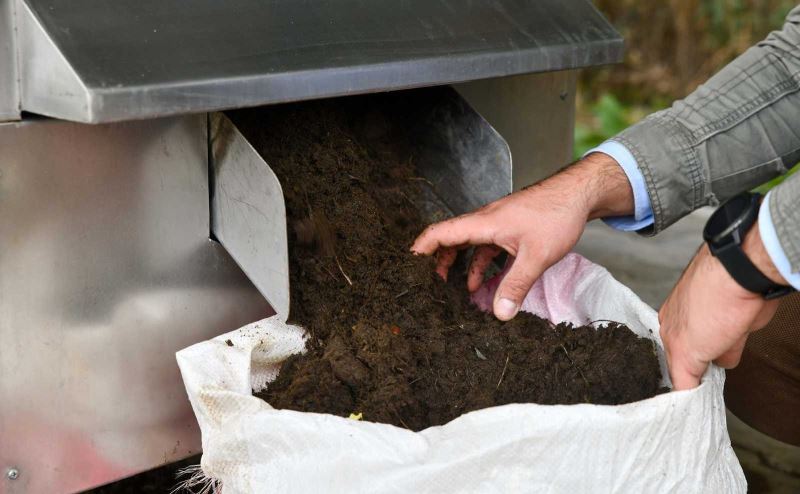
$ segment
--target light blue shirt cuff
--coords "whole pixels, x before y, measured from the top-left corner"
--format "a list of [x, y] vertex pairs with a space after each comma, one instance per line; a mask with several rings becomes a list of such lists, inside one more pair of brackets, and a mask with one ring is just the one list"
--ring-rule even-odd
[[761, 239], [770, 258], [780, 273], [788, 282], [792, 286], [796, 289], [800, 290], [800, 272], [792, 273], [790, 262], [781, 245], [773, 223], [769, 206], [769, 202], [771, 195], [770, 191], [763, 201], [759, 213], [758, 226]]
[[644, 178], [632, 153], [623, 145], [615, 141], [607, 141], [585, 153], [584, 157], [590, 153], [599, 152], [607, 155], [614, 159], [621, 167], [625, 173], [631, 185], [634, 197], [634, 215], [629, 216], [609, 217], [602, 219], [606, 224], [618, 230], [627, 231], [636, 231], [652, 225], [654, 221], [653, 213]]

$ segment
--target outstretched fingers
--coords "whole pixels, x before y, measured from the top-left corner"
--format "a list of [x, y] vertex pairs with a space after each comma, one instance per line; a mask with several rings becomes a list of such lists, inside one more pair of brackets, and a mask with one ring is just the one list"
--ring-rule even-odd
[[412, 252], [424, 255], [431, 255], [443, 247], [455, 247], [463, 245], [492, 244], [492, 233], [491, 221], [484, 220], [480, 215], [468, 214], [431, 225], [418, 236], [411, 248]]
[[496, 292], [493, 307], [495, 317], [506, 322], [516, 316], [524, 300], [534, 283], [540, 276], [546, 267], [526, 250], [522, 248], [515, 259], [513, 259], [511, 267], [501, 282]]
[[708, 362], [704, 362], [697, 360], [686, 353], [671, 352], [667, 351], [667, 358], [670, 375], [674, 391], [690, 389], [699, 386], [701, 377], [708, 365]]
[[[670, 376], [674, 390], [684, 390], [696, 387], [700, 384], [700, 379], [708, 366], [709, 362], [704, 360], [691, 350], [689, 343], [685, 339], [686, 333], [677, 331], [676, 328], [670, 328], [670, 322], [664, 319], [664, 305], [659, 314], [660, 332], [663, 343]], [[671, 302], [668, 298], [665, 305]]]
[[450, 267], [454, 264], [457, 256], [457, 249], [454, 247], [441, 247], [436, 254], [436, 273], [445, 281], [447, 281]]
[[483, 245], [476, 248], [472, 257], [468, 273], [467, 287], [470, 292], [474, 292], [478, 290], [482, 284], [485, 276], [485, 273], [494, 258], [498, 256], [503, 250], [499, 247], [491, 245]]

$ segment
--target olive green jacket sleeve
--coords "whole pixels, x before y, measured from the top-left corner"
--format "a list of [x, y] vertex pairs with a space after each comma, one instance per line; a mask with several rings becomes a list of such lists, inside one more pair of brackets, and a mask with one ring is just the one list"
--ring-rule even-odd
[[[800, 7], [796, 7], [789, 14], [782, 30], [773, 32], [763, 41], [748, 50], [684, 99], [676, 102], [670, 108], [653, 114], [613, 138], [631, 151], [644, 177], [654, 216], [654, 224], [643, 233], [651, 234], [659, 232], [693, 210], [705, 205], [714, 205], [742, 191], [753, 188], [783, 173], [800, 160]], [[770, 198], [770, 209], [778, 236], [794, 272], [800, 271], [800, 216], [796, 204], [800, 197], [800, 177], [792, 177], [777, 188]]]

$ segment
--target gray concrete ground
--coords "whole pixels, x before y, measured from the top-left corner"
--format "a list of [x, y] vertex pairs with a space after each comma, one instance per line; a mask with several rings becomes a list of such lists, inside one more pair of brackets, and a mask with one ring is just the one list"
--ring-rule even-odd
[[643, 237], [634, 233], [617, 232], [598, 220], [589, 224], [576, 250], [589, 259], [607, 268], [620, 281], [631, 288], [646, 302], [654, 308], [659, 308], [702, 242], [701, 232], [710, 213], [711, 208], [705, 208], [686, 217], [655, 237]]
[[[628, 286], [646, 302], [655, 308], [660, 307], [670, 290], [701, 243], [701, 230], [711, 210], [707, 208], [690, 215], [656, 237], [646, 238], [637, 235], [617, 232], [599, 222], [590, 223], [576, 250], [589, 259], [604, 266], [619, 280]], [[800, 492], [800, 449], [774, 440], [754, 430], [728, 412], [728, 428], [734, 448], [748, 479], [749, 491], [755, 493], [786, 494]]]

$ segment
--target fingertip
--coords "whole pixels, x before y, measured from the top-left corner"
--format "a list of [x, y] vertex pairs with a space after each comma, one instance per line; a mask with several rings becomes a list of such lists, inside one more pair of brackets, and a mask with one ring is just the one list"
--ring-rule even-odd
[[424, 233], [416, 239], [412, 245], [409, 250], [415, 255], [430, 255], [435, 251], [426, 247], [426, 243], [423, 237]]
[[476, 292], [480, 287], [482, 283], [484, 273], [474, 267], [471, 267], [468, 274], [467, 283], [467, 288], [470, 293]]
[[443, 280], [447, 282], [449, 270], [456, 260], [457, 250], [453, 248], [440, 248], [436, 255], [436, 271]]
[[696, 388], [700, 383], [700, 378], [687, 371], [679, 370], [673, 370], [671, 378], [673, 386], [673, 391], [681, 391]]
[[520, 305], [516, 302], [507, 298], [499, 298], [495, 300], [493, 308], [495, 316], [502, 321], [509, 321], [515, 317], [519, 311]]
[[467, 283], [469, 292], [474, 292], [478, 290], [483, 283], [486, 271], [494, 260], [502, 250], [496, 246], [490, 245], [481, 245], [475, 249], [470, 264]]
[[[525, 256], [519, 255], [511, 261], [512, 263], [499, 285], [495, 297], [495, 309], [501, 303], [500, 301], [504, 299], [514, 304], [515, 309], [512, 316], [505, 320], [511, 319], [519, 309], [522, 302], [527, 296], [535, 282], [541, 273], [538, 266]], [[504, 303], [505, 310], [511, 312], [512, 306], [508, 303]]]
[[432, 255], [438, 248], [438, 243], [430, 236], [436, 227], [436, 224], [432, 224], [425, 228], [418, 236], [415, 240], [410, 249], [415, 255]]

